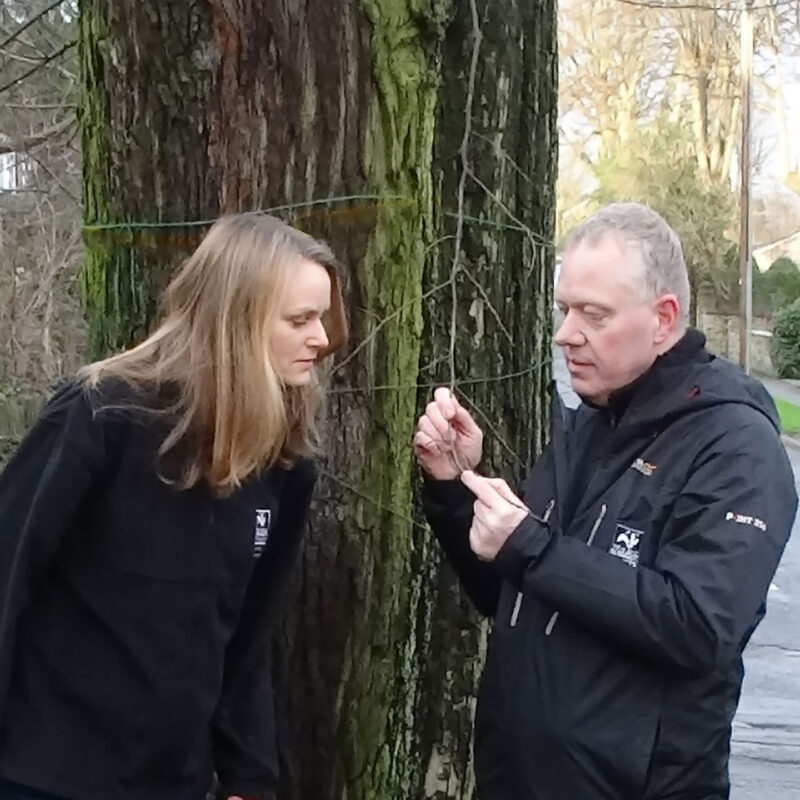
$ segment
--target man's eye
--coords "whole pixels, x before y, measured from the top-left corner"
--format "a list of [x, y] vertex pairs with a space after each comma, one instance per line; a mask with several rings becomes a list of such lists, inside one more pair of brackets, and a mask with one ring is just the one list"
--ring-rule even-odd
[[591, 322], [596, 323], [600, 323], [604, 321], [607, 317], [607, 313], [599, 311], [588, 311], [584, 310], [584, 317]]

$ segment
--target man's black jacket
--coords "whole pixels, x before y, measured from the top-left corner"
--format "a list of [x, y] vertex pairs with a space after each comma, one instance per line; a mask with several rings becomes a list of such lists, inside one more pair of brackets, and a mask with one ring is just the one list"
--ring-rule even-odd
[[490, 564], [478, 561], [467, 544], [474, 498], [459, 482], [426, 482], [426, 515], [477, 609], [495, 620], [479, 700], [474, 748], [480, 800], [720, 800], [729, 796], [728, 762], [731, 725], [743, 679], [742, 650], [764, 613], [768, 589], [791, 530], [797, 499], [792, 471], [779, 437], [774, 405], [762, 386], [730, 364], [705, 352], [703, 335], [692, 331], [607, 409], [556, 410], [551, 442], [522, 486], [524, 501], [546, 524], [527, 517]]

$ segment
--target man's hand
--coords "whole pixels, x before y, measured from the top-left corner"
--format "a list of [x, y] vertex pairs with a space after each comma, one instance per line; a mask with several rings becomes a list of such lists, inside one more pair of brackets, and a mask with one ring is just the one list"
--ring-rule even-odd
[[459, 477], [462, 470], [475, 468], [481, 460], [482, 452], [483, 433], [470, 414], [459, 402], [449, 389], [442, 387], [436, 389], [433, 402], [429, 403], [424, 414], [420, 417], [413, 441], [413, 450], [421, 468], [433, 478], [439, 480], [451, 480]]
[[480, 560], [493, 561], [511, 534], [528, 514], [524, 503], [517, 497], [504, 480], [496, 478], [487, 478], [466, 470], [461, 477], [462, 482], [476, 495], [472, 525], [469, 534], [470, 547]]

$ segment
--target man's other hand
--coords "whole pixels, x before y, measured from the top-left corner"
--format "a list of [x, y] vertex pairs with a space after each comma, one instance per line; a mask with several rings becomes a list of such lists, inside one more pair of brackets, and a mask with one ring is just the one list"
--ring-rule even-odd
[[482, 456], [483, 433], [470, 414], [459, 402], [449, 389], [442, 387], [436, 389], [433, 400], [420, 418], [413, 440], [413, 450], [420, 465], [425, 472], [436, 480], [450, 480], [458, 478], [463, 470], [473, 470], [479, 463]]
[[483, 561], [493, 561], [511, 534], [529, 513], [525, 506], [503, 479], [483, 477], [471, 471], [465, 471], [461, 477], [462, 482], [475, 494], [474, 513], [473, 520], [469, 535], [471, 549]]

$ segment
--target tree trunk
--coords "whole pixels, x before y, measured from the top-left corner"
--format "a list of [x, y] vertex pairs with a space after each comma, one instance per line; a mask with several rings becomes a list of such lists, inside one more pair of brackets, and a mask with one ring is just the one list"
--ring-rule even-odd
[[[469, 65], [475, 40], [470, 0], [207, 0], [197, 3], [150, 0], [81, 0], [80, 46], [83, 82], [84, 213], [87, 247], [83, 284], [94, 356], [143, 336], [155, 312], [154, 299], [170, 268], [196, 245], [207, 221], [224, 212], [281, 207], [277, 214], [329, 242], [346, 267], [346, 295], [353, 333], [351, 351], [333, 370], [326, 413], [323, 472], [282, 638], [283, 669], [294, 732], [288, 756], [294, 767], [281, 796], [341, 800], [471, 797], [473, 783], [469, 761], [472, 712], [485, 632], [442, 569], [414, 499], [417, 483], [409, 445], [418, 411], [436, 381], [450, 382], [453, 239], [458, 214], [459, 150], [464, 131]], [[455, 280], [456, 316], [455, 378], [488, 431], [486, 468], [516, 475], [541, 445], [547, 414], [556, 142], [555, 12], [552, 0], [524, 3], [476, 1], [482, 35], [472, 98], [473, 131], [466, 155], [483, 187], [468, 177], [462, 207], [465, 219]]]
[[[427, 305], [421, 380], [449, 384], [455, 374], [457, 392], [487, 434], [482, 469], [486, 474], [501, 474], [513, 483], [520, 478], [542, 446], [550, 411], [547, 390], [551, 373], [551, 334], [553, 265], [554, 261], [557, 77], [555, 5], [549, 1], [522, 3], [476, 0], [477, 27], [470, 2], [461, 2], [446, 35], [435, 161], [437, 210], [443, 239], [426, 274], [425, 289], [430, 292], [454, 276], [457, 302], [453, 319], [452, 286], [447, 286], [441, 301]], [[423, 798], [470, 800], [475, 792], [471, 766], [472, 726], [477, 686], [486, 646], [487, 623], [481, 622], [458, 587], [450, 568], [438, 570], [429, 603], [432, 646], [425, 673], [421, 757], [426, 769]], [[465, 171], [462, 216], [463, 233], [458, 254], [459, 184]], [[456, 349], [450, 362], [451, 331], [456, 330]], [[470, 69], [477, 45], [475, 77], [470, 80]], [[464, 137], [466, 119], [472, 120], [469, 139]], [[425, 551], [429, 564], [439, 551]], [[430, 395], [427, 389], [421, 393], [421, 404]]]

